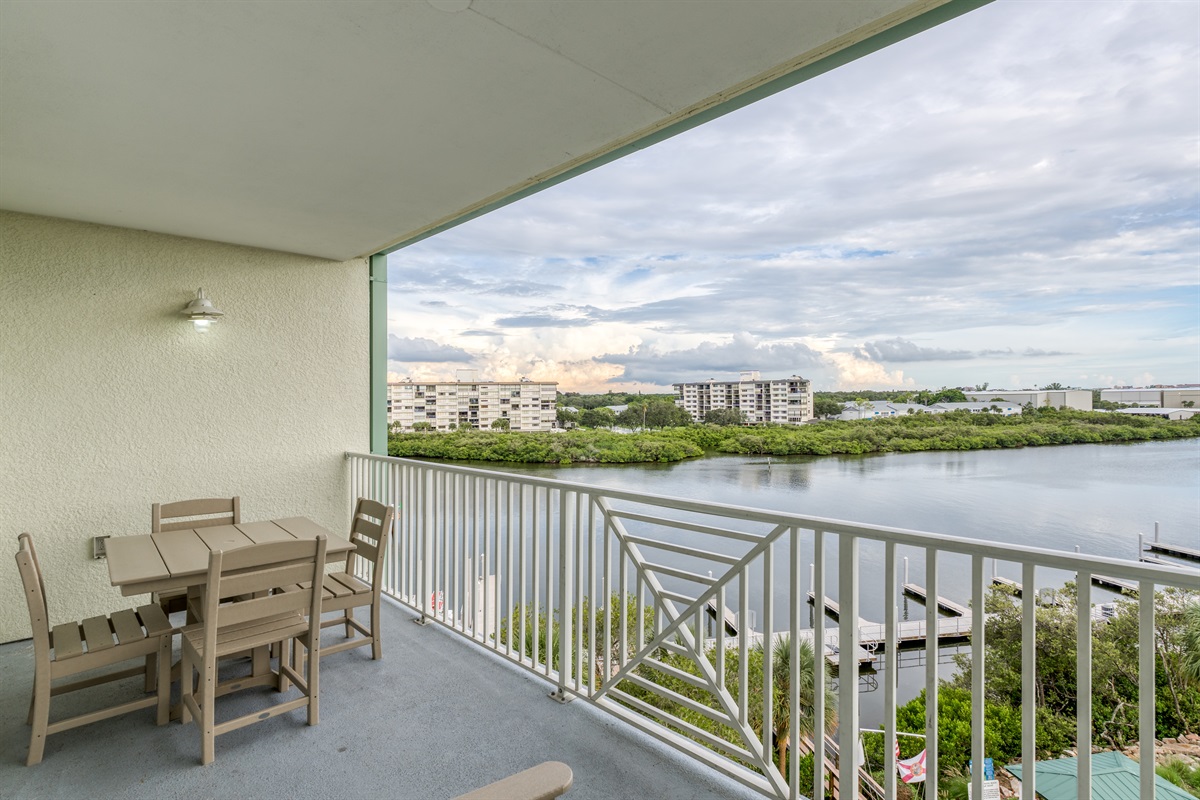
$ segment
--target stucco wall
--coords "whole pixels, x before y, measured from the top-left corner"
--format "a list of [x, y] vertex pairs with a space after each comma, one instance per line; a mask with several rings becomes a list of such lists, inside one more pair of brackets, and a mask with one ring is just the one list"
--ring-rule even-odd
[[[90, 559], [92, 535], [149, 532], [151, 502], [240, 494], [244, 520], [303, 514], [335, 530], [346, 530], [349, 516], [344, 452], [369, 447], [369, 314], [367, 261], [342, 262], [0, 211], [0, 553], [0, 642], [29, 636], [29, 622], [12, 553], [19, 531], [32, 532], [47, 583], [52, 623], [78, 619], [135, 604], [109, 585], [106, 562]], [[201, 335], [178, 313], [201, 285], [226, 316]]]

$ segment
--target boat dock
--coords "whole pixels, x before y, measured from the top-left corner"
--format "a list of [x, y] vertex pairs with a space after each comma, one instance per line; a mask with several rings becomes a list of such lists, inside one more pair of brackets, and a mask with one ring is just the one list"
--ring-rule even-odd
[[1158, 553], [1193, 561], [1200, 561], [1200, 549], [1192, 548], [1180, 545], [1167, 544], [1157, 541], [1146, 544], [1146, 551]]
[[1091, 577], [1091, 582], [1096, 585], [1107, 589], [1136, 594], [1138, 590], [1138, 586], [1135, 582], [1094, 574]]
[[[738, 623], [737, 616], [727, 607], [723, 609], [723, 617], [726, 634], [732, 636], [738, 635]], [[710, 599], [706, 605], [706, 611], [710, 618], [716, 620], [718, 615], [715, 600]]]
[[[833, 618], [840, 620], [840, 608], [837, 602], [827, 596], [825, 598], [825, 605], [826, 613]], [[812, 605], [816, 606], [816, 595], [811, 591], [808, 592], [808, 602]], [[872, 621], [859, 617], [858, 622], [861, 627], [873, 625]]]
[[1020, 582], [1000, 576], [993, 576], [991, 580], [993, 586], [1009, 589], [1016, 597], [1022, 597], [1022, 585]]
[[[838, 666], [842, 651], [840, 644], [839, 632], [835, 630], [825, 631], [825, 645], [824, 649], [826, 660], [832, 666]], [[855, 657], [860, 667], [874, 667], [877, 656], [862, 646], [856, 646], [854, 650]], [[747, 638], [748, 646], [755, 647], [762, 643], [763, 633], [751, 632]], [[811, 628], [799, 631], [799, 640], [812, 644], [814, 640], [814, 632]], [[771, 635], [772, 646], [777, 644], [780, 639], [791, 635], [786, 632], [776, 632]], [[726, 649], [735, 649], [740, 645], [736, 638], [726, 638]]]
[[[938, 620], [935, 633], [937, 640], [948, 644], [961, 642], [969, 638], [972, 624], [971, 610], [943, 598], [946, 603], [959, 609], [959, 614]], [[925, 645], [928, 635], [927, 625], [924, 619], [897, 621], [896, 632], [896, 644], [902, 648], [913, 648]], [[862, 645], [872, 651], [884, 648], [888, 644], [884, 624], [859, 617], [859, 638]], [[826, 597], [825, 601], [827, 613], [834, 618], [839, 618], [840, 610], [836, 601]], [[808, 595], [809, 603], [815, 604], [815, 595], [810, 591]]]
[[[957, 617], [969, 617], [971, 612], [968, 608], [946, 598], [938, 596], [936, 599], [936, 605], [942, 610]], [[903, 586], [903, 593], [916, 599], [923, 603], [927, 603], [927, 594], [925, 588], [919, 585], [911, 583], [905, 583]]]

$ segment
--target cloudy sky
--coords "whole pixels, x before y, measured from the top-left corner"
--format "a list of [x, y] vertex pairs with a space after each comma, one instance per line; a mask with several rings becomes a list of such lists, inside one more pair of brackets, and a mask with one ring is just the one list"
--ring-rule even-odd
[[812, 378], [818, 390], [976, 385], [1019, 388], [1052, 382], [1088, 387], [1200, 381], [1200, 2], [1001, 1], [389, 257], [391, 378], [448, 379], [460, 368], [478, 367], [486, 378], [554, 380], [570, 391], [663, 390], [673, 382], [728, 377], [742, 369]]

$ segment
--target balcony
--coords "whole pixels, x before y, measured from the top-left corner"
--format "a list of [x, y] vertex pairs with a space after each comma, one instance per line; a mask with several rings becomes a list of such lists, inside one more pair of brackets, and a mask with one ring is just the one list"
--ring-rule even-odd
[[[6, 798], [148, 797], [254, 797], [325, 798], [334, 793], [358, 797], [445, 800], [547, 759], [569, 763], [576, 777], [567, 798], [739, 798], [752, 794], [631, 729], [619, 725], [584, 702], [561, 705], [548, 698], [542, 682], [437, 626], [417, 626], [414, 614], [386, 601], [383, 610], [384, 658], [372, 662], [368, 648], [334, 654], [322, 660], [320, 725], [308, 728], [301, 711], [221, 736], [213, 766], [199, 766], [199, 737], [195, 725], [154, 726], [150, 712], [127, 715], [48, 737], [44, 763], [29, 769], [22, 764], [30, 730], [23, 723], [32, 682], [32, 646], [28, 640], [0, 645], [0, 706], [6, 710], [0, 719], [0, 785]], [[114, 703], [139, 691], [138, 681], [132, 679], [56, 698], [52, 715], [81, 713], [101, 702], [98, 693], [111, 695]], [[218, 720], [270, 705], [272, 692], [249, 690], [222, 698], [217, 707]], [[223, 676], [247, 666], [234, 662]]]
[[[1138, 684], [1144, 697], [1154, 692], [1154, 591], [1170, 586], [1200, 591], [1200, 575], [1190, 570], [636, 493], [461, 467], [350, 454], [351, 490], [400, 507], [385, 590], [410, 610], [538, 677], [555, 696], [591, 705], [766, 797], [849, 796], [845, 781], [858, 781], [856, 797], [896, 797], [896, 770], [885, 770], [882, 786], [864, 772], [848, 778], [837, 753], [855, 752], [861, 730], [876, 730], [886, 742], [883, 753], [895, 752], [898, 668], [903, 654], [923, 658], [928, 758], [937, 763], [939, 654], [943, 645], [970, 642], [972, 759], [983, 762], [985, 647], [985, 594], [998, 563], [1035, 589], [1074, 580], [1078, 583], [1079, 631], [1092, 631], [1093, 583], [1122, 581], [1138, 594]], [[811, 748], [800, 718], [823, 719], [836, 710], [836, 737], [825, 737], [823, 764], [810, 787], [776, 768], [779, 742], [772, 721], [779, 713], [776, 684], [793, 686], [790, 742]], [[1018, 658], [1025, 687], [1019, 734], [1026, 765], [1035, 761], [1036, 591], [1020, 595], [1021, 644]], [[1077, 635], [1079, 719], [1091, 720], [1091, 635]], [[790, 652], [791, 676], [751, 668], [765, 640]], [[924, 618], [901, 621], [898, 606], [901, 590], [927, 592]], [[800, 659], [818, 686], [835, 677], [836, 695], [800, 700]], [[1138, 704], [1139, 738], [1154, 742], [1155, 704]], [[1076, 734], [1084, 775], [1091, 775], [1092, 731], [1087, 723]], [[867, 719], [860, 693], [881, 692], [881, 718]], [[1023, 797], [1033, 798], [1037, 770], [1026, 770]], [[968, 606], [944, 601], [942, 593], [969, 596]], [[1154, 775], [1152, 767], [1141, 772], [1143, 793]], [[931, 770], [926, 792], [936, 793], [937, 777]], [[921, 577], [909, 584], [910, 558]], [[1086, 780], [1079, 798], [1091, 797]]]

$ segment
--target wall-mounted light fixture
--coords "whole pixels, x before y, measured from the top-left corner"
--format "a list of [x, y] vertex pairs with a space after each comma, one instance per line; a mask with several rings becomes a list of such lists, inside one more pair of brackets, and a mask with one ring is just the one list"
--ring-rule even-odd
[[205, 296], [204, 290], [199, 288], [196, 297], [180, 312], [192, 321], [197, 331], [202, 332], [207, 331], [213, 320], [223, 316], [223, 312], [213, 306], [212, 302]]

